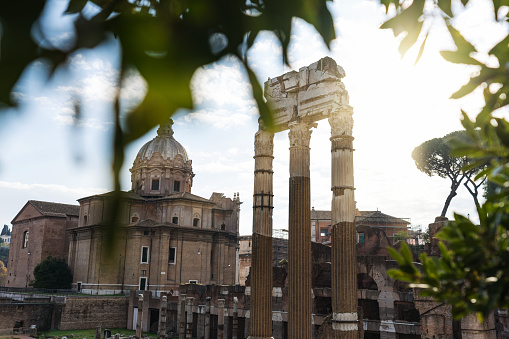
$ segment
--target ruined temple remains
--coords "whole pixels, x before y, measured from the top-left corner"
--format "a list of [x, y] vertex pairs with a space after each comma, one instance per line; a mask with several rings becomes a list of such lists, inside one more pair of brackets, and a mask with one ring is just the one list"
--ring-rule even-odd
[[316, 127], [316, 121], [328, 118], [331, 127], [332, 187], [332, 287], [333, 327], [339, 338], [357, 338], [358, 332], [355, 250], [355, 211], [353, 174], [352, 119], [353, 110], [349, 103], [348, 94], [341, 79], [345, 76], [344, 70], [331, 58], [326, 57], [310, 65], [268, 80], [265, 84], [265, 97], [272, 110], [274, 119], [274, 132], [261, 125], [255, 136], [255, 174], [253, 205], [253, 235], [251, 325], [250, 339], [272, 338], [272, 237], [273, 184], [272, 180], [273, 140], [275, 132], [289, 130], [290, 148], [289, 209], [289, 295], [288, 336], [292, 338], [312, 338], [311, 274], [310, 193], [310, 148], [311, 128]]

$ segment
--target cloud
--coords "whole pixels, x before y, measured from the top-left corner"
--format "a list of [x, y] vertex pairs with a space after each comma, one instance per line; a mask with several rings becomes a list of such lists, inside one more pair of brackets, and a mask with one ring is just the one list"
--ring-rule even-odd
[[220, 62], [216, 63], [197, 69], [191, 81], [191, 89], [194, 103], [200, 107], [223, 107], [238, 108], [255, 105], [255, 101], [252, 97], [252, 89], [246, 74], [243, 69], [241, 63], [233, 57], [225, 58]]
[[69, 65], [70, 71], [76, 75], [77, 80], [71, 84], [57, 87], [56, 91], [67, 94], [75, 98], [79, 98], [84, 101], [95, 101], [112, 102], [115, 97], [117, 89], [118, 70], [108, 61], [97, 58], [88, 58], [81, 54], [77, 54], [70, 59]]
[[12, 182], [0, 181], [0, 188], [4, 189], [8, 189], [20, 191], [39, 191], [47, 192], [49, 195], [55, 193], [59, 193], [72, 194], [77, 196], [81, 198], [82, 197], [88, 196], [96, 194], [105, 193], [107, 190], [103, 188], [88, 188], [76, 187], [74, 188], [63, 185], [51, 184], [28, 184], [17, 182]]
[[181, 118], [187, 123], [193, 123], [197, 122], [206, 124], [212, 126], [213, 128], [226, 129], [230, 129], [232, 128], [246, 125], [253, 117], [259, 113], [256, 106], [250, 105], [252, 106], [243, 107], [241, 111], [236, 111], [233, 107], [229, 109], [201, 109], [190, 113]]

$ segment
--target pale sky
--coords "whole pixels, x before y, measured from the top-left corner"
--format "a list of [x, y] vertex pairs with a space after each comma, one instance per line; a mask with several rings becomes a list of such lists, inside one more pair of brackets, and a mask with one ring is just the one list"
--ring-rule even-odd
[[[382, 6], [373, 1], [341, 0], [330, 4], [337, 35], [330, 52], [313, 28], [302, 20], [295, 20], [290, 49], [290, 68], [284, 68], [280, 61], [281, 49], [271, 33], [260, 36], [249, 53], [250, 64], [261, 81], [310, 64], [326, 56], [333, 57], [347, 72], [344, 80], [354, 111], [354, 169], [357, 207], [361, 210], [379, 210], [394, 217], [409, 218], [413, 226], [427, 227], [441, 211], [451, 185], [447, 179], [426, 176], [416, 168], [411, 155], [412, 150], [424, 141], [461, 129], [460, 107], [473, 116], [482, 104], [479, 93], [460, 100], [448, 100], [449, 96], [464, 83], [476, 69], [448, 63], [442, 60], [437, 51], [450, 48], [451, 42], [443, 36], [445, 28], [437, 24], [433, 29], [421, 62], [413, 67], [415, 50], [402, 60], [397, 52], [398, 42], [389, 31], [377, 29], [386, 18]], [[111, 190], [110, 164], [112, 128], [111, 102], [118, 56], [114, 39], [93, 51], [83, 51], [75, 55], [69, 67], [73, 76], [65, 78], [59, 73], [49, 84], [42, 80], [44, 65], [38, 62], [24, 75], [18, 86], [16, 96], [20, 101], [20, 110], [0, 115], [0, 225], [9, 223], [29, 199], [75, 204], [78, 198]], [[174, 118], [174, 137], [186, 148], [196, 174], [192, 192], [208, 199], [213, 192], [220, 192], [231, 198], [238, 191], [242, 200], [240, 234], [251, 234], [252, 214], [254, 133], [257, 129], [257, 112], [246, 77], [235, 58], [229, 57], [196, 72], [191, 85], [196, 109], [192, 112], [181, 111]], [[507, 33], [508, 24], [493, 22], [489, 1], [477, 0], [454, 21], [468, 39], [480, 50], [479, 57], [486, 60], [486, 52]], [[325, 119], [311, 135], [311, 201], [315, 209], [330, 210], [330, 127]], [[274, 185], [274, 228], [287, 228], [288, 210], [289, 143], [287, 133], [283, 132], [275, 136]], [[44, 22], [60, 44], [73, 39], [68, 25], [59, 15], [65, 7], [66, 1], [51, 0], [53, 10]], [[139, 148], [156, 135], [155, 129], [128, 148], [122, 174], [122, 189], [130, 190], [130, 168]], [[476, 218], [473, 200], [463, 186], [449, 208], [448, 217], [457, 212]], [[145, 85], [143, 81], [134, 73], [121, 93], [128, 104], [143, 99]], [[74, 126], [73, 99], [82, 97], [82, 115], [78, 124]]]

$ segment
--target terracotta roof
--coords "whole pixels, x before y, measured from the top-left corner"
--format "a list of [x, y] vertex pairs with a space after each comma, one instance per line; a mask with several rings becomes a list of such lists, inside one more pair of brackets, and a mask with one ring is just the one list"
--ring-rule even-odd
[[[146, 200], [143, 198], [136, 194], [131, 191], [125, 192], [127, 191], [120, 191], [120, 197], [123, 199]], [[116, 191], [112, 191], [101, 194], [99, 194], [86, 197], [77, 200], [79, 201], [90, 198], [95, 197], [113, 197], [115, 192]]]
[[355, 222], [358, 224], [365, 224], [369, 225], [376, 224], [411, 224], [408, 221], [398, 218], [385, 214], [380, 211], [360, 211], [361, 215], [355, 217]]
[[331, 211], [322, 210], [318, 210], [312, 209], [311, 212], [311, 219], [314, 220], [331, 220]]
[[[379, 211], [360, 211], [360, 216], [355, 216], [355, 222], [358, 224], [365, 224], [369, 225], [376, 224], [411, 224], [408, 221], [385, 214]], [[317, 210], [311, 209], [311, 220], [331, 220], [331, 211], [323, 210]]]
[[68, 216], [66, 215], [79, 216], [79, 205], [73, 205], [57, 203], [33, 200], [29, 200], [29, 203], [35, 207], [41, 214], [48, 216]]

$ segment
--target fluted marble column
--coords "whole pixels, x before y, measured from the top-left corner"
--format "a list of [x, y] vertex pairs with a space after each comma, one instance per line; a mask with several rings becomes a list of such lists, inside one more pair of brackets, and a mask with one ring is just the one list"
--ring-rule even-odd
[[350, 106], [344, 105], [332, 113], [329, 119], [331, 127], [331, 165], [332, 197], [331, 216], [332, 232], [331, 275], [333, 323], [336, 338], [358, 338], [357, 292], [356, 251], [355, 209], [354, 192], [353, 157], [353, 139], [352, 135], [353, 121], [352, 117], [353, 111]]
[[310, 208], [310, 150], [309, 145], [311, 134], [310, 127], [316, 127], [316, 124], [296, 123], [289, 123], [290, 156], [289, 201], [289, 253], [288, 257], [289, 265], [289, 299], [288, 338], [311, 339], [312, 335], [311, 264], [311, 236], [310, 227], [311, 223]]
[[251, 269], [251, 295], [250, 318], [250, 339], [272, 338], [272, 287], [273, 283], [272, 268], [272, 224], [273, 202], [273, 172], [272, 168], [273, 156], [273, 133], [260, 128], [255, 135], [255, 157], [253, 212], [253, 230], [252, 241], [253, 245]]

